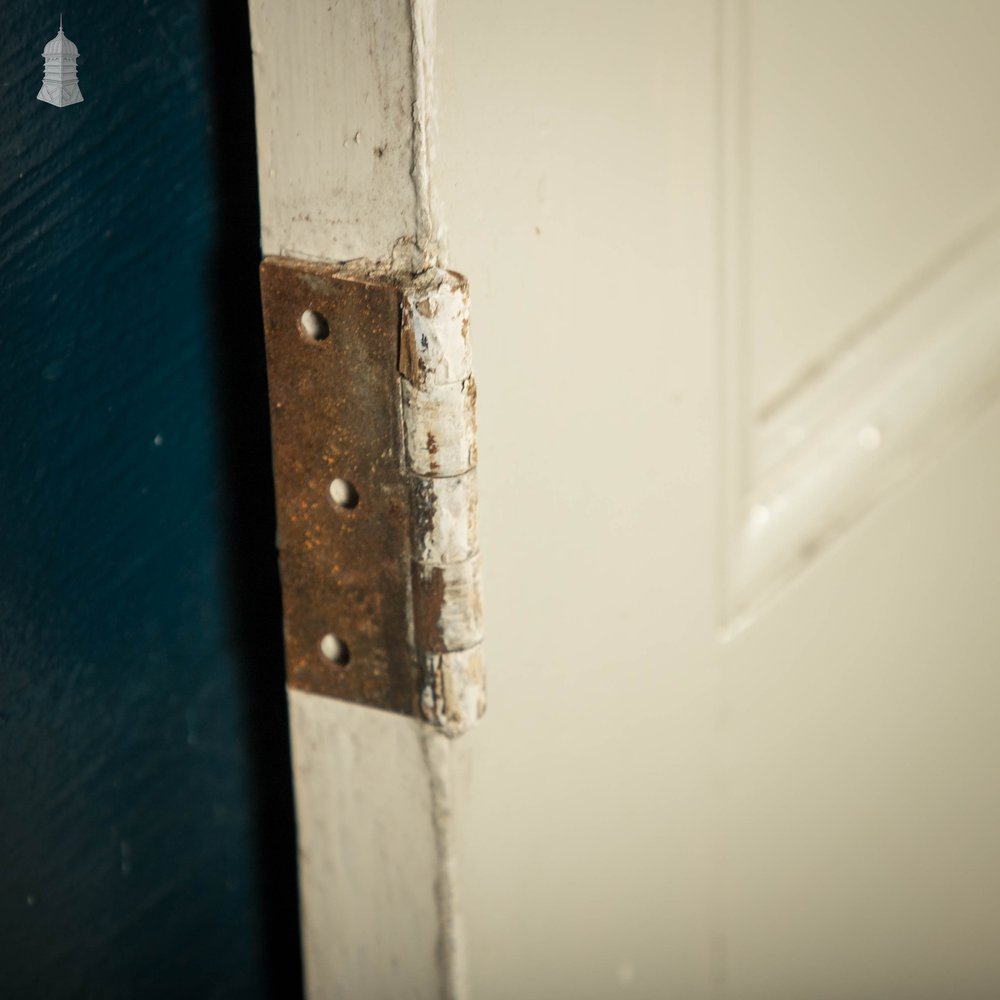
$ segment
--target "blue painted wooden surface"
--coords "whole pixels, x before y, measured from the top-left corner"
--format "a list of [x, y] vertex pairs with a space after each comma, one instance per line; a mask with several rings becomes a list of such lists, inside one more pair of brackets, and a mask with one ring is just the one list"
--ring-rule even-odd
[[[293, 997], [299, 992], [292, 832], [261, 332], [256, 280], [257, 226], [249, 46], [244, 4], [209, 11], [208, 0], [43, 4], [16, 0], [6, 3], [0, 45], [0, 795], [0, 997]], [[59, 109], [37, 101], [44, 44], [55, 34], [62, 9], [67, 36], [79, 46], [83, 104]]]

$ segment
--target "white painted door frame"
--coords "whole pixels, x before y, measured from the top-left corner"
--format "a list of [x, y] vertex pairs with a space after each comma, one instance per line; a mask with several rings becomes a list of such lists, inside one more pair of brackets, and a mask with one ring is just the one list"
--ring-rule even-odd
[[[363, 267], [412, 273], [447, 264], [436, 217], [431, 180], [433, 117], [433, 4], [424, 0], [370, 0], [332, 5], [325, 0], [300, 0], [286, 5], [250, 0], [255, 87], [263, 254], [330, 262], [361, 261]], [[301, 913], [306, 990], [309, 998], [450, 998], [462, 994], [462, 956], [450, 831], [452, 743], [426, 723], [289, 688], [289, 702], [299, 849]]]

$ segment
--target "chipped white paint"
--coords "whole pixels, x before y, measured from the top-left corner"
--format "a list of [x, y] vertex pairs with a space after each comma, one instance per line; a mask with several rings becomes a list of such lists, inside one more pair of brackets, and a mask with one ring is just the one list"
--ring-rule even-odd
[[404, 296], [401, 336], [400, 369], [403, 375], [402, 396], [406, 457], [408, 468], [422, 476], [453, 477], [462, 475], [476, 465], [475, 384], [472, 373], [468, 334], [469, 324], [468, 288], [462, 278], [440, 269], [433, 269], [418, 277], [412, 290]]
[[426, 719], [454, 736], [470, 728], [486, 710], [482, 658], [483, 620], [477, 522], [475, 388], [471, 372], [468, 287], [462, 277], [437, 268], [420, 275], [404, 297], [400, 345], [401, 399], [405, 460], [409, 474], [414, 568], [412, 586], [415, 648], [424, 667], [422, 705]]
[[453, 651], [463, 650], [479, 643], [483, 637], [480, 567], [478, 556], [474, 556], [462, 562], [438, 565], [414, 562], [414, 612], [417, 619], [430, 620], [428, 610], [433, 610], [433, 634], [427, 638], [433, 641], [429, 648]]
[[466, 282], [450, 272], [435, 267], [418, 276], [412, 288], [404, 297], [401, 336], [401, 370], [411, 383], [426, 387], [466, 381], [472, 372], [468, 335], [469, 319], [469, 297]]
[[402, 399], [405, 416], [404, 433], [407, 464], [414, 472], [426, 476], [458, 476], [475, 466], [477, 457], [475, 411], [476, 391], [474, 379], [470, 377], [463, 382], [433, 386], [427, 389], [418, 388], [404, 380], [402, 384]]
[[[352, 264], [355, 272], [428, 273], [414, 285], [415, 302], [425, 297], [432, 314], [453, 280], [435, 269], [441, 255], [441, 229], [435, 212], [431, 172], [435, 129], [433, 104], [434, 0], [359, 0], [347, 3], [302, 0], [290, 5], [250, 0], [264, 253]], [[289, 690], [299, 844], [304, 960], [309, 1000], [340, 998], [456, 1000], [464, 995], [462, 940], [453, 842], [449, 740], [419, 721]], [[476, 552], [474, 447], [466, 442], [461, 479], [430, 482], [413, 473], [413, 507], [425, 513], [414, 556], [429, 563], [463, 562]], [[449, 735], [468, 725], [484, 708], [480, 649], [426, 656], [425, 675], [440, 698], [423, 700], [427, 717]], [[444, 314], [421, 333], [440, 336], [444, 377], [454, 375], [452, 326]], [[467, 313], [467, 298], [447, 301]]]
[[412, 557], [415, 561], [433, 564], [458, 562], [467, 559], [478, 551], [478, 500], [476, 470], [472, 469], [460, 475], [441, 478], [432, 478], [414, 475], [409, 482], [417, 516], [413, 517]]
[[480, 644], [468, 649], [455, 652], [422, 654], [425, 680], [422, 696], [422, 706], [425, 717], [448, 735], [459, 735], [467, 729], [466, 720], [479, 718], [486, 710], [484, 647]]
[[412, 39], [413, 103], [412, 111], [413, 129], [411, 172], [416, 202], [416, 243], [425, 253], [425, 262], [437, 262], [441, 255], [442, 236], [436, 216], [432, 178], [432, 168], [436, 122], [434, 112], [434, 59], [436, 0], [410, 0], [410, 10]]

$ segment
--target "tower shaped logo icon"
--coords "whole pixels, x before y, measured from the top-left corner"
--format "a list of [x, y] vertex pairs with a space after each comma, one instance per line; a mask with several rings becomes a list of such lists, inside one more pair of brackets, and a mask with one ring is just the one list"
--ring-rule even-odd
[[42, 87], [37, 96], [38, 100], [60, 107], [82, 102], [83, 98], [79, 86], [77, 76], [77, 61], [79, 53], [76, 45], [64, 35], [61, 16], [58, 34], [46, 44], [43, 51], [44, 65], [44, 74]]

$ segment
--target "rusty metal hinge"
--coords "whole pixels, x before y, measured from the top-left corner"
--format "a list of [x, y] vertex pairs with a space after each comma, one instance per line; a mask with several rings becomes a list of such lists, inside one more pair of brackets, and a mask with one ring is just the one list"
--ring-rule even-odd
[[363, 274], [341, 267], [270, 256], [261, 264], [288, 682], [290, 686], [352, 702], [423, 718], [451, 736], [464, 731], [482, 715], [485, 707], [476, 482], [475, 391], [468, 346], [468, 291], [463, 277], [437, 268], [413, 279]]

